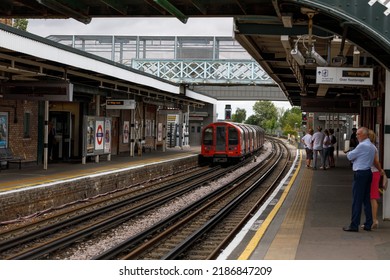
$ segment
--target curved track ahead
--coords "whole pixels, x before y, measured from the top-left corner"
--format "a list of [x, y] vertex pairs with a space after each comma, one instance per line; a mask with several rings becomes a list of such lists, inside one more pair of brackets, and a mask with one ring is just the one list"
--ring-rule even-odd
[[253, 213], [261, 204], [273, 189], [275, 184], [283, 173], [290, 160], [288, 149], [280, 144], [276, 144], [273, 156], [267, 161], [237, 178], [214, 192], [190, 205], [159, 225], [125, 241], [104, 253], [94, 259], [110, 259], [114, 258], [131, 259], [212, 259], [216, 257]]
[[[106, 200], [93, 203], [90, 208], [67, 212], [55, 217], [56, 222], [44, 221], [38, 225], [34, 225], [35, 229], [29, 229], [26, 234], [20, 234], [25, 230], [21, 228], [13, 232], [4, 233], [0, 238], [4, 240], [0, 244], [0, 256], [9, 259], [35, 259], [50, 258], [60, 249], [110, 228], [114, 227], [128, 220], [160, 205], [180, 195], [190, 191], [238, 168], [238, 165], [228, 168], [220, 168], [204, 169], [177, 175], [174, 179], [168, 179], [163, 183], [155, 184], [115, 195]], [[95, 256], [96, 259], [133, 258], [143, 258], [150, 259], [164, 258], [168, 259], [179, 258], [197, 259], [198, 253], [182, 255], [183, 251], [190, 252], [192, 238], [199, 246], [200, 240], [204, 240], [205, 233], [213, 238], [221, 240], [218, 233], [209, 233], [211, 228], [223, 228], [232, 235], [239, 227], [233, 230], [231, 225], [239, 224], [238, 219], [228, 213], [238, 212], [232, 206], [246, 199], [256, 197], [249, 191], [241, 191], [247, 184], [259, 184], [264, 179], [259, 179], [258, 175], [263, 172], [265, 178], [274, 173], [268, 164], [273, 160], [269, 159], [262, 169], [268, 172], [252, 171], [257, 179], [247, 179], [239, 178], [205, 198], [163, 221], [102, 254]], [[163, 250], [160, 255], [148, 254], [148, 250], [143, 247], [144, 256], [139, 256], [135, 253], [140, 243], [145, 244], [144, 239], [157, 240], [156, 231], [173, 232], [173, 228], [177, 228], [178, 220], [190, 219], [196, 215], [202, 222], [191, 222], [198, 225], [191, 229], [188, 224], [184, 226], [185, 231], [178, 231], [172, 236], [179, 236], [175, 242], [176, 249]], [[200, 258], [213, 258], [229, 239], [228, 235], [224, 234], [224, 242], [218, 241], [219, 245], [212, 249], [208, 249], [207, 257], [203, 253]], [[223, 198], [220, 202], [204, 203], [212, 197], [223, 197], [222, 192], [230, 193], [230, 198]], [[199, 214], [201, 207], [215, 210], [204, 214]], [[287, 152], [279, 152], [279, 159], [285, 157], [287, 162]], [[243, 205], [258, 205], [259, 202], [247, 201]], [[22, 242], [27, 247], [22, 249], [18, 247]], [[200, 250], [204, 252], [207, 245], [202, 245]], [[230, 209], [220, 210], [230, 204]], [[183, 214], [187, 214], [187, 218], [182, 218]], [[234, 197], [241, 197], [233, 202]], [[150, 248], [155, 248], [155, 241]], [[220, 226], [222, 220], [224, 225]], [[252, 189], [259, 189], [257, 186]], [[160, 251], [152, 249], [150, 251]]]

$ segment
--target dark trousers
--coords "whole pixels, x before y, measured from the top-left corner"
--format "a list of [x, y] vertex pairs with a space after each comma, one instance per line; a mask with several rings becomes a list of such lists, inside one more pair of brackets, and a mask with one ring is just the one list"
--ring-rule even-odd
[[364, 170], [354, 171], [354, 176], [352, 190], [353, 199], [352, 206], [352, 215], [350, 228], [357, 229], [359, 228], [361, 218], [362, 206], [364, 207], [364, 211], [366, 219], [364, 226], [368, 228], [371, 228], [373, 222], [371, 206], [370, 199], [370, 187], [372, 179], [372, 173], [370, 169], [368, 170]]

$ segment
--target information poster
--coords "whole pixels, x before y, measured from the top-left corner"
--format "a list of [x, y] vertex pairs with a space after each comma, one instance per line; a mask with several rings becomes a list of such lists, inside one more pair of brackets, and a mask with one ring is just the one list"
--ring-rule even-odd
[[112, 119], [103, 117], [91, 116], [84, 116], [84, 126], [83, 149], [83, 155], [87, 156], [103, 154], [111, 154], [111, 126]]
[[123, 128], [123, 143], [129, 143], [129, 121], [124, 121]]
[[111, 120], [107, 119], [105, 120], [104, 131], [105, 129], [104, 138], [104, 153], [111, 153]]
[[8, 112], [0, 112], [0, 148], [7, 148], [8, 146]]
[[162, 123], [158, 123], [158, 130], [157, 134], [158, 132], [157, 139], [158, 141], [162, 141], [163, 126]]
[[94, 152], [94, 144], [95, 126], [95, 118], [93, 117], [88, 116], [87, 119], [87, 124], [86, 143], [86, 150], [87, 154], [93, 154]]

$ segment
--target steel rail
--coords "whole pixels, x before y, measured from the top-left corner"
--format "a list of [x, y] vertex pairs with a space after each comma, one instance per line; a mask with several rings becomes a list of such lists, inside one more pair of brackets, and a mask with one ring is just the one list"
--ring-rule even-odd
[[268, 176], [273, 173], [274, 169], [276, 168], [282, 156], [281, 152], [278, 157], [269, 169], [248, 188], [224, 207], [218, 211], [218, 213], [214, 216], [206, 223], [167, 254], [160, 259], [167, 260], [171, 260], [176, 259], [186, 250], [201, 238], [201, 237], [212, 229], [226, 217], [246, 198], [253, 193], [254, 190], [257, 189]]
[[[238, 166], [233, 166], [225, 169], [221, 169], [217, 166], [211, 170], [216, 170], [217, 174], [211, 172], [210, 170], [206, 171], [206, 176], [200, 174], [191, 178], [187, 178], [173, 184], [174, 186], [170, 185], [164, 187], [164, 189], [171, 189], [175, 186], [179, 186], [189, 182], [189, 186], [185, 187], [178, 191], [172, 190], [171, 192], [160, 199], [156, 200], [154, 199], [148, 203], [134, 209], [126, 210], [122, 211], [114, 216], [85, 227], [76, 231], [50, 241], [43, 245], [39, 245], [8, 257], [7, 259], [35, 259], [42, 257], [59, 249], [69, 245], [77, 241], [93, 234], [99, 232], [112, 228], [144, 212], [152, 209], [167, 202], [174, 198], [202, 185], [207, 181], [214, 180], [233, 170]], [[131, 201], [139, 200], [139, 198], [133, 198]], [[145, 194], [141, 194], [142, 197], [149, 196]], [[239, 164], [245, 164], [243, 162]]]

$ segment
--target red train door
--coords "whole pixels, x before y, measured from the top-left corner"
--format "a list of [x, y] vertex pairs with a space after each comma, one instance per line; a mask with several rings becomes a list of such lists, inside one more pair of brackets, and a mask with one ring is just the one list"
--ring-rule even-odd
[[224, 152], [226, 149], [226, 133], [225, 126], [216, 126], [216, 152]]

